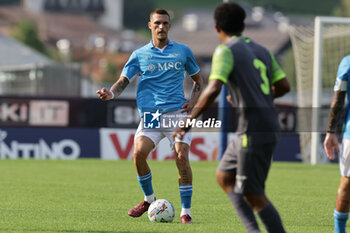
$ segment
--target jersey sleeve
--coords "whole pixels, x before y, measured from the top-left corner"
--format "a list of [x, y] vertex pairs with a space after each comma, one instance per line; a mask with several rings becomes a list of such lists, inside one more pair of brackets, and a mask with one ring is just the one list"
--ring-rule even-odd
[[233, 69], [234, 64], [234, 60], [232, 52], [226, 45], [220, 44], [222, 45], [217, 46], [213, 55], [212, 62], [211, 72], [209, 78], [209, 80], [216, 79], [222, 81], [223, 83], [227, 83], [228, 78]]
[[185, 69], [189, 76], [192, 76], [196, 74], [200, 71], [200, 69], [193, 54], [191, 50], [188, 46], [185, 46], [186, 55], [187, 57], [185, 67]]
[[138, 59], [136, 52], [133, 52], [129, 58], [129, 59], [125, 65], [121, 73], [121, 76], [125, 76], [129, 81], [130, 82], [141, 73], [141, 72]]
[[272, 73], [271, 84], [273, 84], [286, 77], [286, 75], [284, 71], [280, 68], [280, 66], [276, 60], [275, 56], [270, 52], [271, 59], [272, 63], [271, 62], [272, 68]]
[[336, 82], [335, 81], [334, 91], [347, 91], [347, 85], [350, 74], [350, 63], [349, 65], [350, 56], [346, 56], [348, 57], [344, 57], [340, 63], [338, 68]]

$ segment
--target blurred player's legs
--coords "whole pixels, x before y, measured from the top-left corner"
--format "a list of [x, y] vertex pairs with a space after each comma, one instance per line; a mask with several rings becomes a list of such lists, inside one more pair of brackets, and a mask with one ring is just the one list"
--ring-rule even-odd
[[153, 141], [149, 138], [145, 136], [140, 136], [135, 138], [134, 145], [133, 161], [137, 172], [137, 178], [142, 189], [144, 194], [144, 200], [138, 205], [129, 210], [128, 215], [134, 217], [140, 217], [143, 213], [147, 211], [149, 206], [154, 200], [154, 196], [152, 184], [152, 174], [150, 169], [146, 160], [149, 153], [153, 150], [154, 146]]
[[265, 183], [271, 162], [271, 158], [275, 147], [275, 143], [270, 143], [251, 146], [244, 145], [241, 137], [238, 137], [230, 143], [225, 152], [223, 157], [220, 162], [217, 172], [217, 180], [222, 189], [226, 192], [243, 224], [249, 233], [259, 233], [260, 231], [253, 211], [255, 210], [264, 224], [268, 232], [277, 232], [281, 233], [285, 232], [279, 214], [272, 204], [265, 195]]
[[236, 173], [229, 173], [218, 171], [216, 173], [217, 181], [218, 183], [227, 195], [233, 205], [243, 224], [249, 233], [259, 233], [261, 232], [256, 221], [254, 213], [252, 209], [244, 199], [242, 194], [235, 194], [234, 190]]
[[179, 176], [179, 187], [182, 206], [180, 217], [181, 219], [181, 223], [192, 223], [191, 214], [191, 209], [192, 187], [192, 171], [190, 166], [189, 157], [189, 144], [181, 142], [177, 142], [174, 146], [175, 152], [175, 158]]

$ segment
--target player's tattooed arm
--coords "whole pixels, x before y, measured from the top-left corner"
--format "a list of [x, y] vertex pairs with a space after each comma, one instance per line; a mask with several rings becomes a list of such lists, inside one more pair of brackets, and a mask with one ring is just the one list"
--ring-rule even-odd
[[123, 91], [129, 83], [129, 81], [126, 77], [122, 76], [121, 76], [116, 83], [114, 83], [112, 87], [111, 86], [110, 91], [114, 94], [114, 98], [118, 97]]
[[193, 86], [191, 92], [191, 102], [193, 99], [194, 103], [196, 103], [201, 93], [203, 84], [203, 81], [199, 72], [198, 73], [192, 76], [191, 77], [193, 81]]
[[335, 133], [339, 122], [340, 122], [345, 99], [346, 93], [345, 91], [336, 91], [334, 94], [331, 105], [330, 109], [330, 113], [328, 123], [327, 133]]
[[200, 73], [198, 71], [198, 73], [192, 76], [191, 77], [193, 81], [193, 85], [189, 102], [186, 102], [182, 107], [182, 112], [191, 112], [193, 108], [197, 102], [201, 93], [202, 89], [203, 83]]
[[129, 81], [126, 77], [122, 76], [114, 83], [110, 90], [109, 90], [106, 88], [105, 87], [101, 89], [96, 91], [96, 92], [99, 96], [100, 99], [104, 101], [110, 100], [119, 96], [123, 91], [129, 83]]
[[197, 82], [194, 82], [194, 84], [191, 91], [191, 99], [195, 98], [197, 93], [201, 94], [200, 93], [202, 88], [201, 86], [201, 83]]

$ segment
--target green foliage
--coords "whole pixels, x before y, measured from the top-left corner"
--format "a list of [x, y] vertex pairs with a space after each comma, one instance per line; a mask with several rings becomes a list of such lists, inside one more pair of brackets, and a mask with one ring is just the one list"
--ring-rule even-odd
[[105, 67], [103, 77], [103, 81], [108, 82], [115, 82], [117, 79], [117, 75], [118, 69], [117, 65], [113, 62], [109, 61], [107, 61], [107, 63]]
[[24, 19], [20, 21], [16, 24], [16, 25], [12, 31], [12, 36], [16, 39], [20, 41], [33, 49], [45, 55], [49, 55], [43, 43], [40, 39], [39, 37], [37, 28], [35, 24], [29, 20], [25, 19]]
[[[145, 214], [139, 218], [130, 218], [126, 212], [144, 198], [136, 178], [136, 174], [132, 161], [106, 161], [91, 159], [80, 159], [71, 161], [53, 160], [2, 160], [0, 164], [0, 211], [0, 232], [7, 232], [140, 232], [189, 232], [193, 233], [232, 232], [246, 232], [227, 197], [216, 182], [215, 173], [218, 162], [192, 162], [194, 191], [192, 202], [192, 213], [194, 224], [190, 225], [184, 225], [179, 222], [179, 215], [181, 208], [178, 186], [177, 168], [174, 161], [148, 161], [152, 171], [153, 185], [157, 198], [164, 198], [170, 200], [174, 205], [176, 212], [174, 222], [165, 224], [150, 223]], [[268, 196], [280, 213], [287, 232], [300, 233], [320, 233], [333, 232], [333, 221], [332, 216], [336, 192], [339, 180], [339, 172], [338, 165], [318, 165], [314, 166], [297, 163], [273, 163], [271, 168], [266, 186]]]
[[349, 17], [350, 15], [350, 0], [341, 0], [339, 4], [334, 9], [334, 16], [343, 17]]

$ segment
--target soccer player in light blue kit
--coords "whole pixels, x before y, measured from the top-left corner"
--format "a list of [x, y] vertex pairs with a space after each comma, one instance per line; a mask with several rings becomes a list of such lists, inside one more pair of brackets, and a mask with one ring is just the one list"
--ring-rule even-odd
[[[191, 212], [192, 182], [192, 173], [188, 157], [191, 140], [191, 135], [182, 139], [172, 139], [172, 132], [175, 128], [167, 129], [148, 129], [144, 127], [144, 113], [152, 113], [153, 119], [157, 119], [161, 115], [169, 117], [174, 121], [185, 118], [196, 103], [199, 97], [202, 87], [202, 81], [197, 63], [192, 52], [188, 46], [172, 41], [168, 39], [168, 32], [171, 26], [169, 22], [169, 14], [163, 9], [156, 9], [150, 13], [150, 19], [148, 26], [152, 34], [152, 39], [150, 43], [134, 51], [125, 65], [120, 78], [110, 89], [103, 88], [97, 91], [101, 100], [109, 100], [115, 98], [120, 95], [127, 85], [136, 77], [138, 77], [137, 96], [137, 105], [142, 119], [135, 135], [134, 144], [133, 160], [136, 168], [138, 181], [144, 193], [144, 200], [138, 205], [132, 208], [128, 213], [131, 217], [140, 217], [143, 213], [147, 211], [150, 205], [155, 199], [152, 184], [152, 174], [146, 160], [149, 154], [165, 136], [168, 138], [175, 153], [175, 159], [178, 170], [180, 195], [182, 204], [182, 209], [180, 215], [180, 219], [181, 223], [192, 223]], [[185, 77], [185, 71], [193, 79], [193, 86], [190, 100], [188, 101], [184, 96], [183, 82]]]
[[344, 104], [346, 93], [348, 100], [345, 113], [345, 120], [343, 126], [343, 150], [339, 157], [339, 161], [341, 177], [336, 199], [336, 206], [334, 212], [334, 233], [345, 233], [346, 224], [349, 214], [350, 190], [350, 121], [349, 106], [350, 98], [349, 94], [350, 88], [349, 89], [350, 66], [350, 54], [342, 59], [339, 65], [337, 76], [334, 88], [334, 93], [331, 105], [326, 137], [324, 141], [324, 148], [329, 159], [334, 159], [334, 150], [339, 151], [338, 139], [337, 138], [336, 131], [338, 124], [341, 120]]

